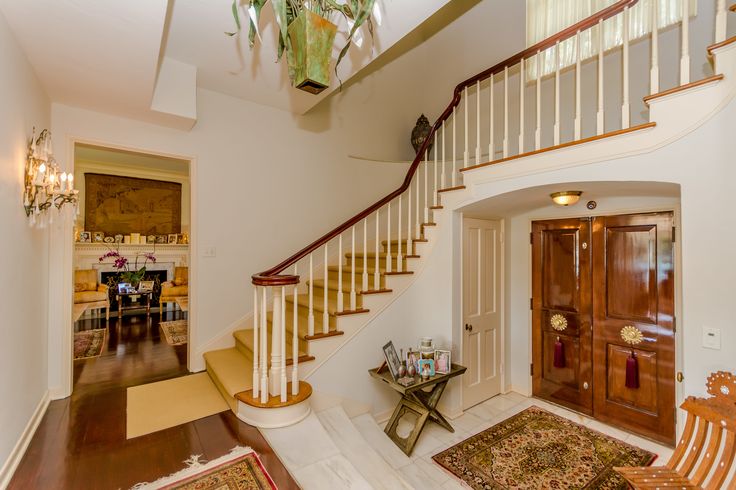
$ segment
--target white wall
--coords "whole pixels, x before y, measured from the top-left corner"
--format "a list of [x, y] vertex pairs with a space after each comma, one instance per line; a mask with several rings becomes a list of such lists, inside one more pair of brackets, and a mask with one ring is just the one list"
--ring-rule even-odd
[[0, 392], [2, 396], [0, 407], [0, 486], [3, 488], [9, 467], [3, 467], [11, 456], [19, 461], [21, 454], [14, 452], [14, 448], [37, 407], [47, 394], [46, 354], [47, 350], [47, 266], [48, 234], [47, 230], [37, 230], [29, 228], [22, 205], [26, 148], [34, 125], [39, 130], [50, 126], [50, 103], [36, 76], [10, 32], [4, 17], [0, 13], [0, 106], [3, 114], [0, 121], [0, 266], [2, 277], [0, 284], [0, 339]]

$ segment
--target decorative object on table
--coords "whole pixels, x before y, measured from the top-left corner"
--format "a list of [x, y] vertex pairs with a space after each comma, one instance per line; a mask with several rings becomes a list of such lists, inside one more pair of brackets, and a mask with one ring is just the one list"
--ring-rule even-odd
[[642, 342], [643, 340], [643, 334], [639, 329], [632, 325], [628, 325], [621, 328], [620, 335], [623, 341], [630, 345], [631, 349], [630, 355], [627, 359], [626, 365], [625, 386], [631, 389], [639, 389], [639, 376], [638, 363], [634, 349], [634, 346]]
[[130, 283], [124, 282], [120, 282], [117, 284], [118, 292], [121, 293], [127, 293], [132, 287]]
[[150, 280], [148, 281], [140, 281], [138, 288], [139, 291], [153, 291], [155, 283], [155, 281]]
[[79, 242], [82, 243], [91, 243], [91, 232], [86, 231], [82, 231], [79, 235]]
[[[329, 86], [330, 79], [329, 68], [337, 26], [329, 20], [341, 15], [347, 19], [348, 30], [346, 44], [339, 54], [335, 66], [335, 71], [346, 54], [352, 42], [362, 45], [362, 36], [358, 31], [361, 25], [368, 23], [369, 33], [373, 33], [371, 15], [374, 11], [375, 0], [354, 0], [341, 4], [332, 0], [291, 1], [281, 0], [271, 0], [278, 34], [278, 61], [286, 51], [289, 76], [293, 87], [314, 94], [318, 94]], [[267, 0], [251, 0], [246, 10], [249, 23], [249, 43], [252, 49], [257, 35], [260, 40], [259, 22], [261, 9]], [[236, 36], [241, 30], [240, 14], [237, 0], [233, 0], [231, 10], [238, 30], [225, 33], [230, 36]], [[375, 18], [380, 22], [380, 14]]]
[[420, 359], [434, 359], [434, 355], [435, 349], [433, 339], [430, 337], [422, 337], [420, 340], [419, 349], [420, 355]]
[[75, 212], [78, 208], [78, 190], [74, 189], [74, 176], [71, 172], [67, 173], [61, 171], [54, 157], [52, 148], [51, 133], [46, 129], [42, 130], [36, 139], [35, 126], [27, 150], [24, 183], [23, 205], [31, 226], [43, 227], [53, 221], [53, 215], [50, 211], [53, 206], [59, 211], [67, 204], [73, 205]]
[[[414, 149], [415, 153], [419, 151], [422, 145], [431, 132], [431, 126], [428, 120], [424, 114], [421, 114], [417, 121], [415, 126], [412, 131], [411, 136], [411, 143]], [[426, 149], [427, 153], [431, 151], [433, 143], [430, 141]]]
[[180, 243], [183, 244], [189, 244], [189, 236], [186, 232], [181, 235], [181, 239]]
[[411, 376], [405, 376], [407, 377], [402, 377], [396, 380], [396, 382], [402, 386], [407, 387], [412, 385], [416, 383], [416, 381], [415, 377]]
[[414, 351], [410, 348], [407, 354], [407, 358], [408, 368], [407, 366], [408, 373], [413, 367], [413, 372], [412, 376], [417, 374], [418, 369], [418, 361], [420, 356], [418, 351]]
[[621, 477], [613, 471], [614, 466], [651, 464], [656, 456], [652, 453], [613, 438], [533, 406], [505, 420], [433, 456], [433, 460], [473, 488], [568, 488], [624, 489], [628, 486]]
[[441, 374], [446, 374], [450, 372], [451, 368], [451, 350], [439, 350], [439, 349], [435, 351], [435, 358], [434, 360], [436, 373]]
[[120, 244], [124, 242], [123, 241], [124, 238], [122, 234], [116, 234], [114, 237], [114, 241], [116, 244]]
[[427, 377], [435, 376], [436, 372], [435, 371], [435, 361], [432, 359], [421, 359], [419, 362], [419, 372], [423, 378]]
[[227, 488], [249, 490], [278, 490], [275, 484], [265, 469], [257, 454], [249, 447], [236, 447], [231, 450], [229, 454], [208, 462], [201, 461], [202, 455], [193, 455], [183, 463], [187, 465], [185, 469], [151, 483], [144, 482], [136, 484], [133, 488], [137, 490], [149, 490], [165, 488], [171, 490], [216, 490]]
[[87, 330], [74, 333], [74, 360], [79, 360], [93, 358], [100, 356], [105, 344], [106, 329], [97, 329], [93, 330]]
[[156, 244], [166, 244], [168, 236], [166, 235], [157, 235], [155, 241]]
[[167, 238], [167, 243], [170, 244], [177, 244], [178, 240], [178, 234], [169, 234]]
[[129, 235], [124, 235], [123, 240], [123, 244], [131, 244], [131, 236]]
[[188, 324], [187, 320], [176, 320], [174, 321], [160, 322], [159, 326], [163, 332], [168, 344], [174, 346], [186, 344], [188, 341]]
[[93, 243], [103, 243], [105, 235], [104, 232], [94, 232], [92, 236], [92, 239]]
[[[467, 368], [454, 364], [450, 373], [433, 377], [425, 381], [418, 381], [409, 386], [403, 386], [391, 378], [389, 373], [380, 373], [375, 369], [368, 370], [371, 376], [387, 384], [394, 390], [401, 394], [402, 398], [396, 407], [389, 421], [385, 427], [384, 431], [388, 436], [405, 454], [410, 455], [425, 425], [431, 420], [450, 432], [454, 432], [453, 428], [436, 408], [449, 380], [466, 372]], [[397, 431], [400, 419], [409, 414], [414, 416], [414, 426], [407, 437], [400, 436]]]
[[[182, 187], [180, 183], [103, 174], [85, 173], [85, 227], [89, 229], [104, 230], [109, 234], [138, 235], [143, 231], [144, 235], [177, 233], [181, 232], [181, 205]], [[121, 201], [126, 205], [120, 206]]]
[[113, 244], [115, 241], [114, 237], [110, 236], [105, 236], [103, 240], [105, 244]]
[[400, 349], [400, 355], [399, 359], [400, 363], [398, 371], [398, 374], [399, 378], [403, 378], [407, 376], [406, 360], [404, 359], [403, 350], [404, 349]]
[[394, 346], [392, 341], [390, 341], [382, 347], [383, 352], [386, 359], [387, 364], [390, 373], [394, 380], [400, 378], [399, 371], [401, 363]]
[[414, 377], [417, 373], [416, 367], [414, 362], [408, 359], [407, 364], [408, 364], [407, 371], [407, 376], [412, 377]]
[[[113, 259], [113, 263], [112, 267], [119, 272], [119, 282], [124, 283], [129, 283], [133, 288], [137, 288], [140, 281], [144, 278], [146, 271], [146, 266], [149, 261], [155, 264], [156, 258], [153, 252], [139, 252], [135, 254], [135, 259], [133, 265], [129, 263], [128, 259], [120, 254], [119, 249], [108, 248], [110, 250], [99, 258], [100, 264], [107, 259]], [[139, 269], [139, 260], [141, 257], [144, 259], [141, 267]]]
[[154, 235], [147, 235], [146, 239], [146, 243], [149, 244], [155, 244], [156, 242], [156, 236]]

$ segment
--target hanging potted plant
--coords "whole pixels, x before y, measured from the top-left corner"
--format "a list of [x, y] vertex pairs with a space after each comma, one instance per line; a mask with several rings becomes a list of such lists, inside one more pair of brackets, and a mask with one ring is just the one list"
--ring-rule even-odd
[[[270, 0], [278, 27], [278, 61], [286, 51], [289, 75], [292, 86], [316, 95], [329, 86], [330, 77], [329, 68], [337, 27], [332, 21], [336, 16], [343, 15], [348, 22], [349, 30], [347, 42], [338, 56], [335, 69], [346, 54], [355, 33], [360, 26], [367, 23], [372, 34], [371, 14], [376, 0], [348, 0], [343, 4], [339, 4], [334, 0]], [[249, 43], [252, 49], [257, 35], [260, 39], [259, 28], [260, 13], [267, 0], [250, 0], [247, 10], [249, 22]], [[225, 33], [233, 37], [241, 30], [239, 0], [233, 0], [232, 11], [238, 31]]]

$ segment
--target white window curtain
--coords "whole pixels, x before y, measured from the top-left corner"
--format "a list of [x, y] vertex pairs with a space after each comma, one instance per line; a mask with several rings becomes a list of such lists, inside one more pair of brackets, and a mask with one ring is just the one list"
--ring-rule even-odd
[[[526, 0], [527, 32], [527, 46], [531, 46], [547, 38], [613, 4], [619, 0]], [[659, 29], [678, 23], [682, 18], [683, 0], [641, 0], [629, 11], [629, 33], [630, 41], [651, 34], [652, 2], [657, 2]], [[603, 41], [604, 51], [614, 48], [623, 44], [623, 13], [603, 22]], [[599, 28], [597, 26], [580, 33], [581, 61], [598, 55]], [[573, 37], [559, 44], [559, 56], [560, 70], [576, 63], [576, 41]], [[555, 47], [543, 51], [540, 61], [542, 76], [555, 72], [557, 59]], [[526, 71], [528, 80], [534, 80], [537, 76], [537, 61], [535, 57], [528, 61]], [[697, 0], [689, 0], [690, 16], [696, 15], [697, 10]]]

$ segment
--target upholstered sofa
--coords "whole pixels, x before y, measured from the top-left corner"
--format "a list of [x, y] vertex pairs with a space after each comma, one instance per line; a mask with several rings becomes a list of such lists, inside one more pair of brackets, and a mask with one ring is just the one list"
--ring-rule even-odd
[[107, 285], [98, 284], [98, 271], [93, 269], [86, 270], [74, 270], [74, 295], [73, 300], [75, 305], [85, 305], [87, 310], [106, 308], [106, 320], [109, 320], [110, 303]]
[[159, 300], [159, 312], [162, 316], [164, 303], [176, 302], [176, 298], [181, 298], [188, 297], [188, 267], [175, 267], [174, 276], [173, 280], [165, 282], [161, 284], [161, 294]]

